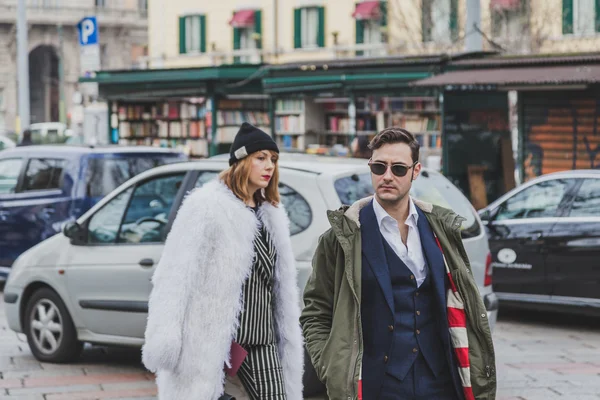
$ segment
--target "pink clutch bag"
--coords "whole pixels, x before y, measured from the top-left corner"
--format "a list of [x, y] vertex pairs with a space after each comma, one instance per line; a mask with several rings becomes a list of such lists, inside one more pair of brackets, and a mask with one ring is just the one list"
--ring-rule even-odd
[[242, 346], [235, 342], [232, 342], [230, 352], [230, 357], [229, 366], [225, 364], [225, 371], [227, 375], [231, 376], [235, 376], [248, 353]]

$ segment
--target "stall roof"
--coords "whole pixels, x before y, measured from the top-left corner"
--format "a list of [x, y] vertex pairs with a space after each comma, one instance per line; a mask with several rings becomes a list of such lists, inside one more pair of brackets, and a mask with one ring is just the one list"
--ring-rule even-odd
[[484, 85], [506, 86], [517, 85], [563, 85], [596, 83], [600, 82], [600, 65], [569, 65], [564, 66], [529, 67], [513, 68], [468, 69], [466, 70], [452, 71], [415, 82], [414, 87], [458, 86], [454, 89], [467, 89], [471, 86]]
[[251, 64], [236, 64], [211, 67], [160, 69], [134, 70], [113, 70], [99, 71], [92, 77], [83, 77], [78, 80], [82, 83], [95, 83], [99, 84], [100, 97], [105, 99], [138, 98], [150, 99], [158, 97], [189, 96], [204, 96], [214, 92], [233, 93], [261, 93], [260, 80], [266, 70], [266, 66]]
[[266, 93], [273, 94], [291, 94], [329, 91], [334, 92], [354, 92], [394, 90], [405, 88], [415, 90], [408, 86], [412, 82], [421, 79], [427, 78], [440, 72], [444, 64], [451, 60], [457, 60], [472, 57], [478, 57], [495, 54], [491, 52], [471, 52], [456, 54], [439, 54], [415, 56], [362, 58], [339, 59], [323, 61], [308, 61], [269, 66], [267, 75], [263, 79], [263, 86]]
[[317, 71], [326, 68], [327, 70], [338, 69], [342, 69], [358, 67], [364, 67], [368, 68], [394, 66], [428, 65], [437, 64], [444, 62], [489, 56], [499, 54], [496, 52], [483, 51], [479, 52], [463, 52], [455, 54], [442, 53], [438, 54], [422, 55], [400, 56], [370, 57], [360, 57], [344, 58], [329, 60], [296, 62], [272, 65], [268, 67], [269, 72], [291, 71], [295, 71], [299, 70], [303, 71], [310, 70], [313, 66]]
[[594, 84], [600, 82], [600, 53], [580, 53], [582, 54], [560, 55], [508, 56], [494, 56], [475, 59], [456, 60], [447, 64], [445, 73], [411, 83], [415, 87], [444, 87], [448, 90], [469, 90], [482, 87], [489, 89], [512, 86], [567, 85], [577, 85]]

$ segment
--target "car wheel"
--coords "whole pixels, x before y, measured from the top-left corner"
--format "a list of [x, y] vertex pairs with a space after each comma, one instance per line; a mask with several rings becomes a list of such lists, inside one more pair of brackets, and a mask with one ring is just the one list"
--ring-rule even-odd
[[24, 325], [29, 346], [36, 359], [46, 362], [62, 363], [72, 361], [78, 358], [84, 345], [77, 340], [77, 336], [73, 321], [63, 302], [56, 292], [48, 288], [43, 288], [34, 292], [27, 303]]

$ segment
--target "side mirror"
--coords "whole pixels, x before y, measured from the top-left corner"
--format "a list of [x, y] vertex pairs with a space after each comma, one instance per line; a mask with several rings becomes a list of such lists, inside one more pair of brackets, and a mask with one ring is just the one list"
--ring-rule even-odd
[[483, 210], [479, 212], [479, 215], [482, 221], [486, 222], [490, 225], [492, 224], [496, 217], [498, 213], [500, 207], [496, 207], [496, 208], [492, 210], [488, 209]]
[[488, 221], [488, 223], [491, 219], [491, 212], [488, 210], [484, 210], [479, 213], [479, 215], [482, 221]]
[[71, 239], [71, 244], [80, 244], [85, 242], [85, 228], [80, 225], [75, 221], [71, 221], [66, 223], [63, 227], [63, 234], [67, 237]]

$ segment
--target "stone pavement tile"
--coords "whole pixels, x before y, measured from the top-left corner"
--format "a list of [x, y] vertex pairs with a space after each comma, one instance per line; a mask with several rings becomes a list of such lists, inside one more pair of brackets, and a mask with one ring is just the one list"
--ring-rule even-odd
[[13, 378], [11, 379], [1, 379], [0, 382], [0, 388], [5, 389], [18, 388], [23, 387], [23, 382], [21, 379]]
[[44, 398], [43, 394], [29, 394], [25, 395], [0, 395], [0, 400], [44, 400]]
[[84, 392], [99, 391], [101, 389], [99, 385], [65, 385], [67, 386], [37, 387], [31, 387], [15, 389], [9, 389], [7, 394], [46, 394], [46, 395], [54, 393]]
[[121, 398], [118, 400], [157, 400], [159, 399], [155, 396], [151, 397], [135, 397]]
[[102, 390], [109, 391], [125, 390], [136, 389], [147, 389], [156, 388], [156, 385], [154, 381], [138, 381], [134, 382], [117, 383], [101, 384]]
[[585, 385], [581, 386], [557, 387], [552, 385], [550, 389], [561, 394], [565, 397], [569, 398], [574, 395], [593, 395], [600, 396], [600, 386], [596, 385], [595, 386]]
[[50, 394], [46, 396], [46, 400], [87, 400], [110, 399], [134, 398], [139, 398], [151, 396], [156, 396], [156, 389], [153, 388], [149, 389], [136, 389], [113, 391], [104, 391], [84, 392], [86, 391], [79, 392]]
[[21, 379], [33, 377], [46, 377], [69, 376], [75, 376], [79, 375], [81, 376], [85, 375], [83, 369], [69, 369], [65, 371], [57, 369], [48, 371], [46, 370], [37, 370], [33, 371], [29, 370], [9, 371], [2, 371], [1, 373], [4, 379], [10, 379], [14, 378]]
[[78, 376], [44, 377], [24, 379], [24, 387], [37, 387], [50, 386], [88, 384], [100, 384], [124, 382], [145, 381], [149, 381], [149, 375], [144, 373], [137, 373], [133, 374], [105, 374]]
[[132, 366], [127, 366], [116, 364], [110, 365], [87, 365], [83, 367], [84, 372], [88, 375], [96, 374], [117, 373], [133, 373], [142, 371], [146, 371], [144, 367], [140, 365]]
[[524, 399], [530, 400], [530, 398], [538, 397], [541, 399], [548, 399], [554, 396], [555, 397], [562, 395], [553, 391], [546, 387], [530, 387], [528, 388], [505, 388], [498, 390], [497, 397], [520, 397]]

